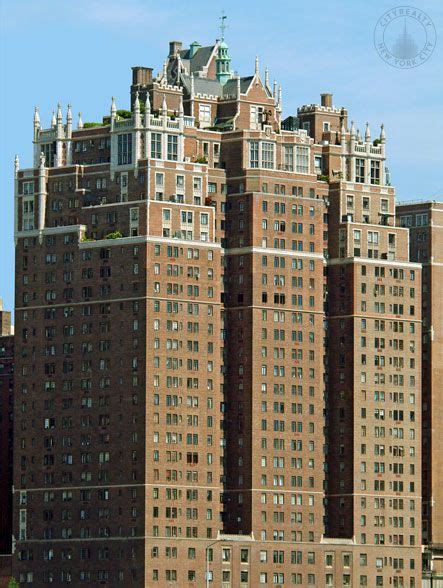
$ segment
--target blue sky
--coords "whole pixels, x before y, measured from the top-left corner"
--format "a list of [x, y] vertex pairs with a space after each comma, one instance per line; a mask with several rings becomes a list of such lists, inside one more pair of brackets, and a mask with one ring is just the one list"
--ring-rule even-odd
[[60, 100], [65, 111], [67, 102], [72, 102], [75, 117], [80, 110], [84, 121], [96, 121], [109, 112], [111, 95], [116, 95], [118, 108], [128, 107], [132, 65], [152, 66], [158, 72], [167, 53], [169, 40], [182, 40], [185, 46], [194, 40], [209, 45], [218, 35], [219, 16], [223, 8], [228, 18], [226, 35], [234, 69], [243, 75], [253, 73], [255, 54], [260, 56], [260, 67], [269, 66], [271, 78], [282, 84], [284, 116], [296, 113], [297, 105], [318, 102], [320, 92], [334, 92], [334, 105], [347, 107], [351, 117], [363, 131], [365, 121], [369, 121], [373, 136], [378, 132], [380, 123], [384, 121], [388, 140], [388, 163], [399, 200], [443, 197], [443, 108], [443, 3], [439, 0], [420, 1], [414, 4], [431, 16], [437, 30], [437, 47], [429, 60], [418, 68], [405, 70], [395, 69], [384, 63], [374, 49], [373, 34], [376, 21], [385, 11], [398, 5], [394, 0], [371, 2], [351, 0], [319, 0], [315, 2], [246, 0], [217, 3], [198, 0], [160, 2], [147, 0], [0, 0], [0, 113], [0, 294], [7, 308], [13, 307], [13, 157], [18, 152], [22, 167], [30, 166], [32, 159], [32, 120], [34, 106], [39, 104], [43, 126], [48, 126], [52, 110]]

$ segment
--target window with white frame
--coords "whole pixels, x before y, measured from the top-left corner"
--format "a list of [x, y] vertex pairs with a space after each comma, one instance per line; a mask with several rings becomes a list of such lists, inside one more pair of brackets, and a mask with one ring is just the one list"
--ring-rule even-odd
[[380, 161], [376, 160], [371, 160], [370, 175], [370, 183], [373, 184], [379, 185], [380, 183]]
[[367, 238], [368, 244], [371, 244], [378, 245], [379, 241], [379, 233], [376, 231], [368, 231]]
[[355, 163], [355, 181], [358, 183], [364, 183], [365, 181], [365, 160], [362, 158], [356, 158]]
[[175, 135], [168, 134], [167, 139], [167, 159], [171, 161], [177, 161], [178, 159], [178, 137], [179, 136]]
[[162, 157], [162, 137], [161, 133], [151, 133], [151, 158], [157, 159], [161, 159]]
[[211, 105], [209, 104], [200, 104], [199, 107], [199, 117], [200, 125], [203, 126], [210, 126], [211, 120]]
[[293, 171], [294, 169], [294, 146], [292, 145], [284, 145], [283, 147], [284, 165], [284, 170], [289, 171]]
[[184, 191], [185, 185], [185, 179], [184, 175], [177, 175], [176, 178], [176, 187], [177, 191], [181, 192]]
[[251, 168], [258, 168], [259, 166], [259, 142], [257, 141], [250, 141], [249, 146], [249, 163]]
[[118, 136], [118, 165], [132, 164], [132, 133], [124, 133], [119, 135]]
[[274, 143], [270, 142], [262, 142], [261, 146], [262, 150], [261, 157], [262, 168], [269, 169], [274, 169]]
[[263, 112], [264, 110], [262, 106], [252, 105], [250, 107], [250, 128], [253, 129], [259, 129], [263, 118]]
[[198, 176], [194, 176], [193, 179], [193, 188], [194, 192], [201, 193], [202, 187], [202, 178]]
[[22, 189], [23, 195], [32, 195], [34, 192], [34, 182], [23, 182]]
[[309, 173], [309, 148], [302, 146], [296, 146], [296, 171], [299, 173]]
[[34, 229], [34, 201], [29, 199], [24, 199], [22, 206], [22, 213], [23, 218], [22, 225], [22, 230], [26, 231]]

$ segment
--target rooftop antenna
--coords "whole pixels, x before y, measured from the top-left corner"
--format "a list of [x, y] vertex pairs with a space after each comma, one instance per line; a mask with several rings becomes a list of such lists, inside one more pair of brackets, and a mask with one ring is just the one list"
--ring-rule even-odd
[[227, 17], [223, 9], [222, 14], [219, 18], [221, 22], [220, 23], [221, 41], [223, 43], [225, 30], [227, 27], [225, 21]]

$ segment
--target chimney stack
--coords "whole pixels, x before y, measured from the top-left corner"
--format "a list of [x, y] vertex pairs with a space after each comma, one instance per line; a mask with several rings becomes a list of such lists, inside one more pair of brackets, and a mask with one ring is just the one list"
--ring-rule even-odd
[[133, 85], [147, 85], [152, 83], [152, 76], [153, 68], [143, 67], [138, 66], [132, 67], [133, 77]]
[[169, 57], [175, 57], [177, 54], [182, 48], [182, 42], [180, 41], [170, 41], [169, 44]]
[[332, 96], [334, 96], [330, 93], [322, 93], [321, 96], [321, 106], [328, 107], [332, 107]]

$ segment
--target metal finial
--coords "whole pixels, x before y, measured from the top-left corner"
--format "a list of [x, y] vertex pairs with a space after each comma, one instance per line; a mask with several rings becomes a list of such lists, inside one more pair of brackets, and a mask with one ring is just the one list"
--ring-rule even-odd
[[224, 34], [227, 27], [225, 21], [227, 17], [224, 12], [223, 10], [222, 13], [220, 17], [219, 16], [220, 21], [220, 25], [221, 41], [225, 40], [224, 39]]

